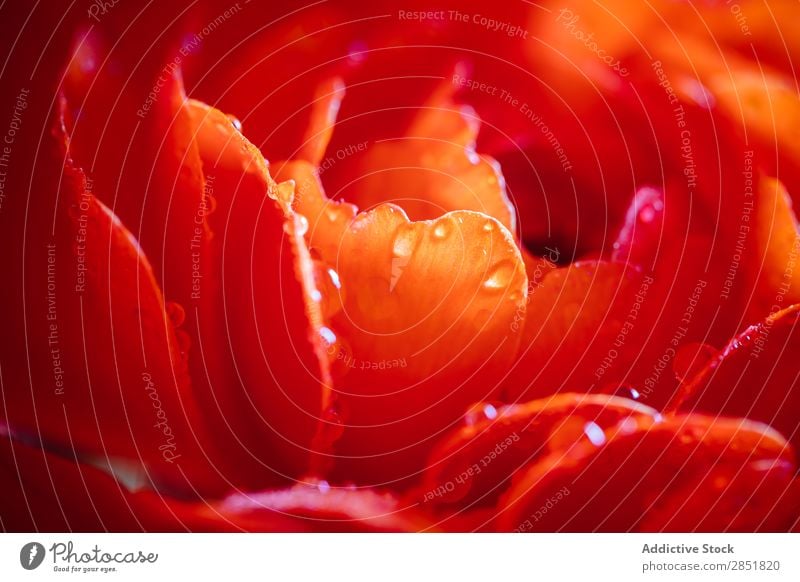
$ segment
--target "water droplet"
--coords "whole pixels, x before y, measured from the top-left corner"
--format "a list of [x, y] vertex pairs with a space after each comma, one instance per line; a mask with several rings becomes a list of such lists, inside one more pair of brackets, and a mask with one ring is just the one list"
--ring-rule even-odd
[[478, 402], [469, 408], [464, 415], [463, 421], [466, 426], [473, 426], [479, 423], [487, 420], [491, 421], [496, 419], [499, 414], [498, 407], [502, 405], [498, 403], [484, 402]]
[[685, 382], [691, 379], [703, 369], [717, 353], [716, 349], [707, 344], [699, 342], [691, 342], [680, 347], [677, 352], [672, 362], [672, 369], [676, 379], [680, 382]]
[[296, 234], [299, 236], [304, 236], [308, 232], [309, 224], [307, 219], [304, 215], [300, 214], [296, 214], [295, 216]]
[[498, 263], [490, 269], [487, 279], [484, 282], [484, 288], [493, 291], [501, 290], [507, 286], [512, 278], [516, 268], [515, 264], [509, 260], [505, 260]]
[[334, 206], [329, 206], [325, 212], [326, 216], [330, 222], [335, 222], [342, 216], [338, 209]]
[[602, 446], [606, 441], [605, 433], [595, 422], [589, 421], [584, 426], [584, 433], [593, 445], [598, 446]]
[[653, 207], [648, 205], [640, 211], [639, 216], [641, 222], [647, 224], [652, 223], [655, 218], [656, 211]]
[[393, 252], [396, 257], [408, 257], [412, 254], [416, 241], [417, 234], [414, 228], [410, 226], [402, 227], [397, 231], [393, 246]]
[[629, 416], [623, 421], [618, 426], [618, 432], [622, 434], [631, 434], [635, 432], [639, 429], [639, 424], [634, 416]]
[[329, 492], [331, 488], [329, 482], [325, 480], [321, 480], [317, 483], [317, 487], [320, 493], [325, 494]]
[[348, 51], [348, 58], [352, 63], [359, 64], [365, 60], [368, 49], [367, 45], [362, 41], [355, 41], [349, 46]]
[[483, 231], [486, 232], [492, 232], [494, 229], [494, 225], [492, 221], [487, 221], [483, 226]]
[[235, 129], [240, 132], [242, 131], [242, 124], [240, 120], [236, 117], [230, 114], [226, 115], [230, 121]]
[[[323, 261], [314, 260], [314, 280], [315, 286], [319, 294], [319, 299], [314, 299], [320, 302], [321, 312], [327, 321], [342, 309], [342, 286], [338, 274], [334, 269], [330, 268]], [[312, 293], [312, 298], [316, 297]]]
[[179, 303], [171, 301], [167, 301], [165, 306], [166, 312], [172, 323], [176, 327], [180, 327], [184, 323], [186, 314], [184, 309]]
[[433, 234], [434, 238], [442, 240], [446, 238], [450, 232], [450, 224], [446, 221], [443, 220], [438, 222], [435, 226], [433, 230]]
[[344, 430], [344, 423], [342, 414], [337, 403], [335, 403], [323, 412], [321, 420], [322, 423], [320, 433], [321, 444], [322, 442], [329, 448], [340, 438]]

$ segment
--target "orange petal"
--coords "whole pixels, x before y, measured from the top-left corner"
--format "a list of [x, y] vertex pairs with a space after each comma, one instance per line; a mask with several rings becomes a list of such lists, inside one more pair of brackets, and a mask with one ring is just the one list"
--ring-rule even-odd
[[498, 374], [514, 357], [519, 335], [510, 328], [516, 314], [525, 312], [526, 278], [521, 256], [509, 232], [498, 221], [480, 213], [465, 211], [452, 212], [434, 221], [411, 223], [401, 209], [391, 204], [358, 215], [343, 237], [335, 265], [341, 279], [342, 310], [331, 320], [334, 329], [344, 340], [332, 348], [338, 404], [347, 427], [336, 449], [340, 456], [337, 475], [376, 481], [407, 478], [423, 466], [427, 440], [457, 421], [471, 402], [491, 398], [499, 385]]
[[274, 531], [274, 516], [279, 515], [290, 523], [294, 522], [294, 528], [311, 531], [354, 532], [414, 532], [432, 529], [432, 524], [412, 504], [404, 505], [389, 493], [365, 489], [331, 487], [326, 481], [316, 483], [300, 484], [289, 489], [233, 495], [219, 504], [219, 511], [246, 531]]
[[455, 105], [447, 94], [440, 91], [421, 109], [404, 135], [395, 139], [357, 144], [341, 149], [322, 162], [322, 167], [336, 165], [336, 175], [348, 182], [336, 185], [336, 198], [347, 198], [366, 210], [384, 202], [391, 202], [401, 206], [413, 220], [435, 219], [452, 210], [472, 210], [493, 216], [513, 233], [515, 228], [515, 211], [506, 194], [504, 178], [497, 162], [490, 157], [476, 154], [475, 146], [480, 120], [470, 107]]

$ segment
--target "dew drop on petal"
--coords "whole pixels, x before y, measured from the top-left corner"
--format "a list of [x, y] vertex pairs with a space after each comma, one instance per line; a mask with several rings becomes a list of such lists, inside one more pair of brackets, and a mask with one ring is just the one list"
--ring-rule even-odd
[[397, 257], [408, 257], [412, 254], [416, 241], [416, 233], [414, 229], [410, 227], [401, 228], [398, 231], [395, 238], [393, 246], [393, 254]]
[[483, 226], [483, 231], [486, 232], [492, 232], [494, 229], [494, 225], [491, 221], [487, 221]]

